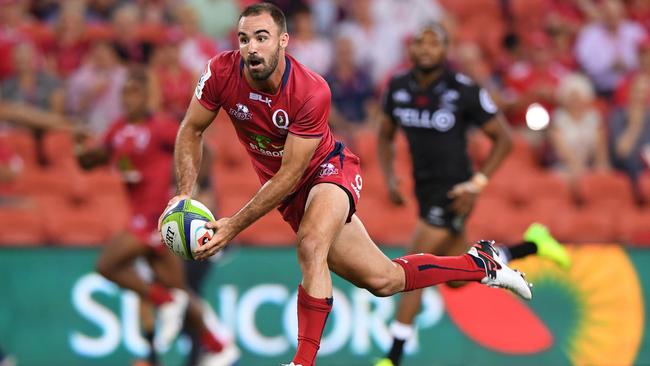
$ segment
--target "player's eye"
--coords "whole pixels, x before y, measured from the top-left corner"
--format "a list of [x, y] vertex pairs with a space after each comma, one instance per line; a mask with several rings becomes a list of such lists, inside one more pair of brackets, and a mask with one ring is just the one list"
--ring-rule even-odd
[[267, 37], [265, 36], [258, 36], [257, 38], [258, 42], [263, 42], [267, 40]]
[[239, 39], [239, 43], [242, 44], [246, 44], [248, 43], [248, 39], [243, 37]]

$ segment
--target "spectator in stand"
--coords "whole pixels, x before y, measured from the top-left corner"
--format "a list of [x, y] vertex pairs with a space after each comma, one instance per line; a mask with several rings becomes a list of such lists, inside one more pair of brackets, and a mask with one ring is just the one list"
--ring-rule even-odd
[[114, 35], [114, 46], [121, 60], [130, 63], [147, 64], [153, 49], [153, 44], [147, 40], [143, 40], [141, 36], [140, 27], [142, 19], [142, 15], [139, 7], [135, 4], [125, 4], [116, 9], [112, 17], [112, 23]]
[[199, 75], [203, 72], [208, 61], [212, 57], [217, 53], [217, 44], [210, 38], [200, 32], [199, 23], [196, 13], [193, 8], [187, 5], [177, 5], [174, 10], [174, 18], [183, 33], [184, 38], [179, 47], [181, 64], [193, 72], [194, 74]]
[[324, 75], [329, 69], [333, 57], [331, 44], [329, 40], [319, 35], [315, 31], [315, 24], [309, 7], [304, 6], [294, 11], [292, 18], [292, 37], [288, 52], [300, 62], [319, 74]]
[[527, 108], [533, 103], [541, 103], [547, 110], [552, 111], [555, 103], [555, 91], [560, 79], [566, 72], [563, 66], [553, 59], [550, 40], [545, 33], [536, 32], [528, 39], [527, 58], [514, 63], [508, 70], [504, 82], [505, 91], [503, 104], [509, 123], [515, 126], [525, 125], [525, 116]]
[[326, 80], [330, 86], [332, 103], [330, 114], [330, 123], [335, 133], [345, 141], [350, 146], [354, 145], [354, 132], [365, 125], [368, 118], [368, 113], [373, 101], [373, 89], [370, 77], [362, 68], [356, 66], [354, 60], [354, 47], [350, 39], [341, 36], [336, 39], [336, 56], [333, 67], [327, 75]]
[[[637, 69], [629, 73], [621, 82], [617, 88], [614, 95], [614, 104], [617, 106], [625, 106], [628, 104], [631, 85], [639, 76], [643, 76], [650, 77], [650, 38], [646, 38], [639, 46], [639, 51], [638, 60], [639, 64]], [[648, 102], [650, 102], [649, 98]]]
[[601, 19], [586, 26], [582, 29], [577, 38], [575, 47], [576, 57], [579, 63], [594, 83], [597, 91], [601, 95], [610, 96], [627, 72], [636, 68], [638, 63], [637, 56], [637, 49], [639, 44], [646, 36], [646, 32], [640, 24], [626, 18], [624, 5], [618, 0], [603, 0], [600, 5]]
[[359, 66], [368, 70], [374, 85], [378, 85], [387, 78], [389, 72], [393, 71], [402, 60], [403, 44], [399, 30], [398, 22], [393, 19], [383, 22], [373, 16], [372, 9], [373, 3], [369, 0], [354, 0], [346, 3], [351, 17], [339, 25], [338, 35], [348, 37], [354, 45], [355, 57], [355, 63]]
[[26, 11], [26, 3], [18, 0], [0, 0], [0, 81], [9, 76], [13, 71], [13, 48], [19, 44], [27, 42], [33, 43], [36, 46], [40, 46], [45, 43], [48, 37], [47, 27], [39, 22], [33, 22], [28, 15]]
[[62, 4], [62, 8], [54, 27], [54, 40], [47, 46], [47, 53], [53, 60], [54, 68], [60, 76], [65, 78], [78, 68], [89, 48], [90, 40], [84, 17], [85, 9], [83, 2], [77, 1], [67, 1]]
[[[3, 81], [0, 85], [0, 100], [27, 104], [45, 111], [49, 111], [56, 114], [63, 114], [65, 106], [65, 94], [57, 78], [41, 70], [42, 59], [32, 44], [28, 43], [20, 43], [13, 48], [14, 74]], [[44, 130], [40, 128], [33, 128], [32, 132], [36, 141], [36, 155], [40, 165], [45, 166], [49, 164], [43, 146]]]
[[238, 1], [228, 0], [186, 0], [187, 5], [193, 8], [194, 13], [198, 15], [199, 26], [203, 33], [209, 36], [220, 40], [228, 37], [230, 32], [236, 25], [240, 10], [238, 5]]
[[151, 70], [152, 82], [151, 93], [154, 93], [153, 97], [154, 101], [153, 105], [155, 110], [160, 110], [168, 115], [172, 118], [180, 121], [184, 115], [191, 99], [198, 76], [180, 63], [179, 49], [178, 46], [182, 38], [182, 34], [178, 31], [170, 30], [167, 34], [164, 41], [155, 49], [150, 70]]
[[[613, 162], [616, 168], [625, 172], [631, 179], [638, 194], [638, 178], [641, 172], [648, 167], [643, 157], [650, 153], [650, 113], [648, 101], [650, 90], [650, 76], [641, 74], [632, 81], [627, 108], [619, 107], [615, 109], [610, 118], [609, 131], [610, 139], [609, 143]], [[636, 197], [642, 197], [639, 193]]]
[[109, 23], [114, 12], [121, 4], [125, 2], [124, 0], [89, 0], [88, 3], [87, 17], [90, 23]]
[[100, 135], [106, 131], [110, 123], [115, 120], [122, 114], [121, 91], [123, 87], [126, 75], [126, 70], [120, 62], [114, 49], [108, 41], [99, 41], [93, 45], [86, 59], [79, 70], [72, 74], [69, 80], [67, 91], [69, 105], [68, 109], [81, 119], [93, 133]]
[[591, 169], [602, 170], [608, 170], [609, 166], [606, 133], [600, 112], [594, 104], [595, 94], [593, 87], [589, 79], [582, 74], [572, 73], [563, 77], [558, 87], [557, 94], [559, 105], [552, 115], [550, 134], [550, 141], [557, 159], [556, 168], [573, 183], [583, 174]]

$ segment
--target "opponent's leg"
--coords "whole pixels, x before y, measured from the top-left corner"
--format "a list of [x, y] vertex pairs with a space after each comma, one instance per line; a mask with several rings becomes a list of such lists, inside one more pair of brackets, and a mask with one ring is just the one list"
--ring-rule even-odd
[[327, 261], [329, 249], [338, 236], [345, 223], [350, 207], [349, 199], [346, 193], [339, 187], [333, 184], [325, 183], [316, 185], [310, 190], [305, 207], [305, 211], [297, 235], [298, 242], [297, 253], [303, 277], [298, 293], [298, 347], [293, 361], [295, 365], [313, 366], [318, 351], [323, 330], [332, 305], [332, 286], [329, 268]]
[[[412, 336], [414, 331], [413, 326], [413, 322], [421, 307], [422, 293], [422, 288], [408, 292], [402, 293], [399, 300], [395, 320], [391, 323], [390, 328], [391, 334], [393, 338], [393, 343], [386, 357], [396, 366], [401, 362], [404, 345]], [[423, 253], [427, 253], [439, 255], [446, 254], [454, 236], [448, 229], [429, 225], [420, 219], [417, 224], [414, 236], [407, 251], [408, 254]]]

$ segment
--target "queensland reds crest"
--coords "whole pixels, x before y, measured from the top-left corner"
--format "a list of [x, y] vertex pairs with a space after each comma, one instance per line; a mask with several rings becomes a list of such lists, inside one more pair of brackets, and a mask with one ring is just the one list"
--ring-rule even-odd
[[272, 120], [275, 126], [281, 129], [286, 130], [287, 130], [290, 122], [286, 111], [282, 109], [275, 110], [272, 116]]

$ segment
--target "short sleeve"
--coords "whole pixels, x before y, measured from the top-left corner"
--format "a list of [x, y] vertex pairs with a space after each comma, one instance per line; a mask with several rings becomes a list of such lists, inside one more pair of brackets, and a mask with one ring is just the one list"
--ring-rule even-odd
[[215, 71], [219, 66], [220, 61], [223, 62], [221, 56], [217, 55], [209, 61], [197, 84], [194, 94], [200, 104], [210, 111], [217, 111], [223, 102], [220, 100], [221, 94], [220, 92], [223, 88], [219, 81]]
[[[324, 81], [321, 87], [316, 90], [309, 98], [300, 109], [296, 115], [294, 123], [290, 121], [288, 129], [290, 133], [298, 136], [310, 138], [317, 138], [323, 136], [327, 129], [330, 110], [331, 96], [330, 89]], [[273, 115], [274, 120], [282, 117]]]
[[467, 86], [467, 118], [470, 123], [481, 126], [490, 120], [493, 119], [498, 112], [498, 108], [488, 92], [483, 88], [476, 85]]

